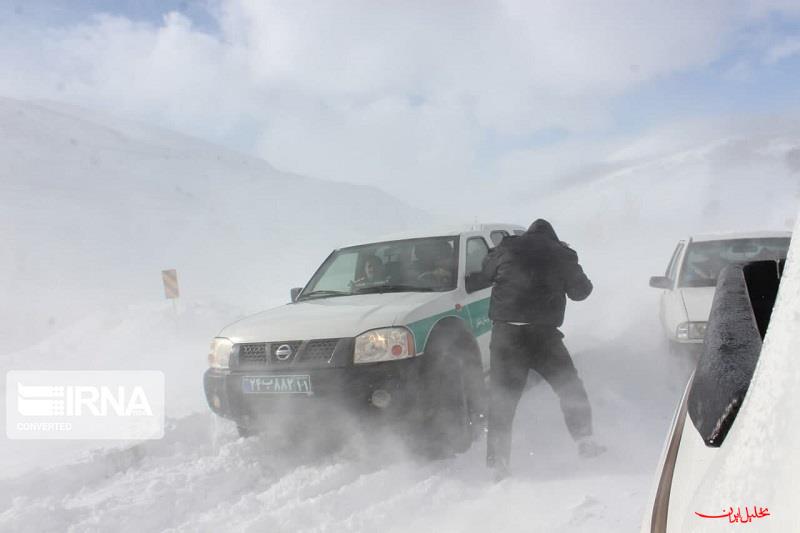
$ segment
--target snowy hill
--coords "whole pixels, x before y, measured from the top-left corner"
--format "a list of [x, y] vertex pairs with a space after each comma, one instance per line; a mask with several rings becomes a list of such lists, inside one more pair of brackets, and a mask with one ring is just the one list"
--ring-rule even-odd
[[334, 245], [396, 230], [426, 219], [425, 214], [376, 189], [280, 173], [266, 162], [191, 138], [61, 104], [29, 102], [0, 98], [0, 240], [0, 298], [6, 303], [0, 312], [0, 355], [21, 347], [106, 305], [163, 299], [160, 270], [176, 267], [184, 296], [191, 298], [218, 298], [254, 310], [287, 300], [289, 287], [303, 284]]
[[736, 137], [711, 138], [695, 144], [686, 143], [656, 151], [633, 145], [614, 154], [602, 165], [562, 179], [559, 188], [546, 196], [531, 197], [543, 211], [556, 212], [571, 225], [583, 228], [587, 240], [614, 240], [621, 235], [657, 231], [678, 236], [711, 231], [762, 228], [791, 229], [800, 197], [800, 130], [779, 130]]
[[657, 291], [647, 286], [649, 277], [663, 273], [677, 242], [694, 234], [745, 230], [792, 230], [800, 198], [800, 126], [764, 125], [745, 136], [708, 135], [702, 140], [683, 138], [678, 134], [656, 135], [620, 149], [596, 165], [563, 178], [551, 190], [518, 194], [506, 209], [518, 219], [544, 217], [553, 221], [559, 236], [576, 248], [596, 290], [594, 296], [585, 303], [573, 306], [568, 326], [578, 329], [595, 329], [596, 316], [605, 316], [605, 334], [618, 334], [643, 319], [655, 321]]
[[[796, 125], [760, 130], [748, 135], [726, 137], [713, 135], [696, 142], [689, 139], [645, 139], [617, 151], [598, 164], [562, 178], [544, 195], [540, 191], [516, 195], [512, 212], [523, 210], [559, 221], [575, 244], [595, 248], [618, 245], [667, 245], [669, 249], [662, 252], [662, 262], [666, 263], [675, 241], [693, 234], [758, 229], [791, 230], [800, 196], [800, 127]], [[667, 144], [655, 148], [649, 144]]]

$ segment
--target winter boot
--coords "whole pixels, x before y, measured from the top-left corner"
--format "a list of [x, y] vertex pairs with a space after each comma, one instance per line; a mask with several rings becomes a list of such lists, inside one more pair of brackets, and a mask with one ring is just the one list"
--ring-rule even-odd
[[586, 458], [592, 458], [600, 455], [606, 451], [606, 447], [598, 443], [590, 437], [583, 437], [577, 441], [578, 452], [581, 457]]

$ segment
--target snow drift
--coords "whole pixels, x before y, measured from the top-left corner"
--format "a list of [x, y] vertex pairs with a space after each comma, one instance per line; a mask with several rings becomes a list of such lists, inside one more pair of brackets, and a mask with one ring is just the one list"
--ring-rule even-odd
[[148, 301], [163, 297], [159, 271], [176, 267], [183, 295], [190, 298], [218, 298], [252, 310], [287, 301], [289, 288], [303, 284], [334, 246], [372, 234], [396, 231], [426, 220], [426, 214], [376, 189], [282, 173], [260, 160], [191, 138], [61, 104], [27, 102], [0, 97], [0, 241], [0, 299], [7, 304], [0, 307], [0, 355], [24, 346], [108, 304]]
[[[512, 478], [495, 486], [483, 466], [484, 442], [477, 443], [468, 453], [450, 460], [421, 463], [400, 453], [390, 440], [355, 441], [334, 454], [287, 454], [259, 437], [238, 440], [232, 424], [213, 418], [203, 403], [201, 378], [209, 338], [233, 318], [288, 300], [288, 288], [302, 284], [333, 246], [425, 221], [426, 215], [378, 190], [283, 174], [262, 161], [181, 136], [55, 104], [35, 104], [4, 99], [0, 103], [0, 236], [10, 245], [0, 249], [0, 290], [2, 294], [0, 356], [5, 368], [143, 368], [163, 370], [167, 377], [168, 429], [163, 441], [81, 445], [0, 440], [0, 529], [20, 531], [86, 530], [264, 531], [416, 530], [423, 531], [632, 531], [639, 524], [663, 439], [685, 375], [660, 347], [655, 291], [646, 286], [648, 277], [663, 271], [676, 240], [692, 232], [736, 227], [778, 229], [786, 224], [785, 205], [795, 201], [796, 176], [785, 162], [798, 137], [768, 142], [743, 163], [734, 188], [720, 183], [718, 142], [656, 156], [636, 157], [546, 194], [518, 195], [520, 202], [497, 202], [494, 219], [522, 223], [549, 216], [562, 238], [574, 245], [597, 290], [588, 301], [568, 307], [565, 337], [592, 401], [598, 439], [610, 449], [594, 461], [579, 460], [551, 390], [538, 384], [525, 393], [516, 416]], [[158, 271], [177, 267], [184, 297], [177, 318], [163, 296]], [[773, 176], [767, 194], [753, 176]], [[449, 218], [473, 221], [473, 216], [460, 213]]]

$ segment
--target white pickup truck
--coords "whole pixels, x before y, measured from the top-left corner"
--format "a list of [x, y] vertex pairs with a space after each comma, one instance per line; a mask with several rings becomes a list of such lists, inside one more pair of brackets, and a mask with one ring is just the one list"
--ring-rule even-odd
[[284, 422], [316, 427], [337, 418], [337, 413], [355, 413], [359, 419], [371, 418], [390, 419], [428, 452], [438, 455], [466, 450], [477, 435], [486, 408], [484, 374], [488, 366], [488, 346], [491, 323], [488, 317], [490, 286], [480, 273], [483, 257], [505, 236], [523, 233], [524, 227], [507, 224], [487, 224], [464, 229], [400, 235], [382, 241], [337, 248], [327, 257], [304, 288], [291, 289], [291, 303], [245, 318], [224, 328], [212, 342], [204, 384], [208, 404], [215, 413], [235, 421], [242, 436]]

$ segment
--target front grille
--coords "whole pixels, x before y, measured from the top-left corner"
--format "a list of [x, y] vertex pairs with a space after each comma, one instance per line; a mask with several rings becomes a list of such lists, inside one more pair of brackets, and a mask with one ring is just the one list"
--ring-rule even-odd
[[323, 339], [319, 340], [312, 340], [307, 343], [301, 353], [300, 360], [306, 362], [319, 362], [324, 361], [326, 362], [330, 360], [338, 343], [339, 339]]
[[247, 363], [259, 363], [266, 364], [267, 343], [250, 343], [248, 344], [243, 344], [239, 345], [239, 361]]
[[[284, 341], [265, 343], [243, 343], [238, 346], [238, 367], [256, 368], [290, 366], [295, 365], [306, 366], [329, 365], [332, 360], [340, 339], [321, 339], [306, 341]], [[286, 357], [287, 347], [292, 354]]]

